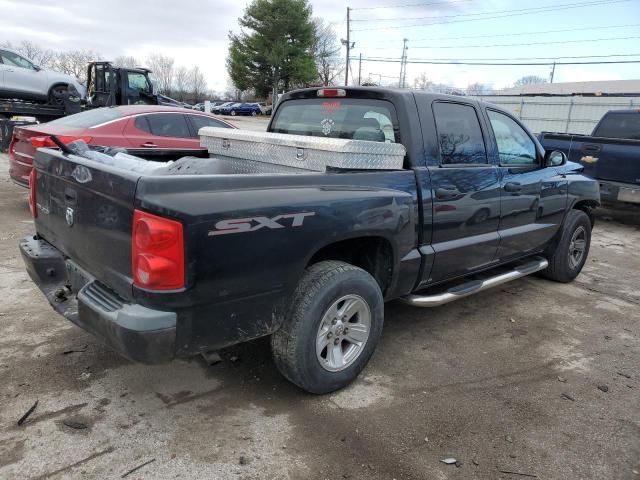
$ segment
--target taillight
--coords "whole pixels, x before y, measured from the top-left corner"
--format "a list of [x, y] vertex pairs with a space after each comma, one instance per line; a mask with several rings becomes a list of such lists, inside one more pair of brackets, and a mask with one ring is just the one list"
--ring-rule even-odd
[[34, 166], [31, 170], [29, 177], [29, 193], [28, 198], [29, 206], [33, 219], [37, 218], [37, 199], [36, 195], [37, 187], [37, 171]]
[[[30, 139], [32, 147], [36, 149], [45, 147], [48, 148], [58, 148], [56, 144], [51, 140], [50, 136], [37, 136]], [[86, 144], [91, 143], [92, 137], [88, 136], [56, 136], [62, 143], [67, 144], [71, 143], [77, 140], [83, 140]]]
[[321, 89], [317, 90], [317, 96], [320, 97], [345, 97], [346, 95], [346, 90], [342, 89], [330, 89], [324, 88], [326, 89]]
[[15, 160], [15, 150], [16, 138], [15, 133], [14, 133], [10, 142], [8, 153], [9, 160]]
[[180, 222], [134, 209], [132, 243], [132, 263], [133, 281], [135, 286], [149, 290], [174, 290], [184, 288], [185, 282], [183, 226]]

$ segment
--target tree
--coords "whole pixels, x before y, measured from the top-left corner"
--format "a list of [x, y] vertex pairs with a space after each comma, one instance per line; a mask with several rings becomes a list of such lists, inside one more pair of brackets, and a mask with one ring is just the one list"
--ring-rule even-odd
[[140, 62], [136, 58], [132, 56], [117, 56], [113, 62], [113, 66], [124, 68], [136, 68], [140, 66]]
[[341, 50], [341, 45], [335, 32], [331, 26], [319, 18], [314, 19], [316, 38], [314, 48], [314, 52], [316, 65], [320, 82], [324, 86], [334, 85], [336, 78], [342, 74], [344, 68], [340, 54]]
[[477, 82], [467, 85], [466, 91], [467, 95], [485, 95], [491, 92], [491, 86], [487, 85]]
[[165, 95], [170, 96], [173, 83], [173, 73], [174, 59], [170, 57], [155, 53], [157, 54], [152, 54], [147, 58], [147, 62], [156, 80], [158, 91]]
[[541, 84], [548, 83], [547, 79], [534, 75], [529, 75], [521, 78], [514, 82], [514, 87], [536, 84]]
[[95, 61], [100, 57], [97, 53], [91, 50], [72, 50], [60, 53], [56, 57], [55, 64], [53, 68], [64, 73], [75, 76], [82, 81], [86, 81], [87, 65], [90, 61]]
[[201, 96], [205, 93], [207, 86], [204, 76], [200, 70], [198, 66], [194, 66], [188, 73], [188, 89], [192, 96], [194, 104], [200, 102]]
[[8, 41], [2, 44], [3, 47], [14, 50], [31, 60], [37, 65], [46, 68], [54, 66], [56, 54], [52, 49], [45, 49], [28, 40], [23, 40], [17, 46]]
[[414, 78], [413, 83], [413, 88], [421, 90], [432, 90], [435, 85], [427, 76], [423, 71], [418, 77]]
[[177, 94], [179, 101], [184, 101], [185, 93], [187, 91], [189, 84], [189, 73], [185, 67], [181, 66], [175, 70], [174, 77], [174, 89]]
[[257, 96], [265, 97], [273, 89], [277, 91], [282, 87], [287, 90], [295, 86], [302, 86], [314, 81], [318, 75], [313, 51], [316, 40], [316, 31], [311, 17], [312, 9], [307, 0], [254, 0], [246, 9], [243, 17], [239, 19], [240, 26], [248, 30], [239, 34], [229, 33], [230, 44], [227, 65], [229, 76], [238, 90], [253, 89]]

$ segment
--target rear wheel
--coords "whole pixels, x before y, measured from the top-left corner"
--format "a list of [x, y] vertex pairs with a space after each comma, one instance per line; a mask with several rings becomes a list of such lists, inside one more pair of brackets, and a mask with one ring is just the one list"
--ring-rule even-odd
[[568, 212], [563, 226], [560, 240], [554, 252], [548, 257], [549, 265], [545, 270], [541, 272], [541, 275], [552, 280], [564, 283], [570, 282], [575, 279], [582, 269], [586, 261], [590, 249], [591, 231], [592, 226], [589, 217], [585, 212], [573, 209]]
[[308, 392], [319, 394], [331, 392], [347, 385], [360, 373], [370, 359], [381, 335], [384, 312], [383, 298], [378, 284], [370, 274], [355, 266], [340, 261], [323, 261], [311, 266], [307, 269], [294, 294], [288, 316], [280, 330], [273, 334], [271, 342], [273, 357], [279, 371], [289, 380]]
[[64, 106], [65, 97], [67, 96], [68, 87], [64, 85], [58, 85], [51, 88], [48, 94], [48, 104], [60, 107]]

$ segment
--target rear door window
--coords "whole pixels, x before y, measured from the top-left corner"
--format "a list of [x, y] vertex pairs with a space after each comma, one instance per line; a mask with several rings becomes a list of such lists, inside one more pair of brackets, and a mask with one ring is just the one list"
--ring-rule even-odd
[[436, 102], [433, 107], [442, 165], [461, 164], [488, 164], [485, 145], [479, 120], [475, 108], [469, 105], [453, 103]]
[[164, 137], [178, 137], [187, 138], [191, 136], [185, 116], [181, 114], [163, 113], [155, 114], [146, 115], [146, 117], [153, 135]]
[[272, 131], [280, 133], [322, 137], [361, 140], [394, 143], [399, 142], [396, 114], [393, 104], [385, 100], [346, 98], [300, 99], [285, 102], [278, 108], [271, 127]]
[[214, 118], [213, 118], [202, 115], [187, 115], [193, 126], [194, 133], [191, 137], [198, 138], [198, 132], [200, 128], [207, 127], [232, 128], [227, 124]]

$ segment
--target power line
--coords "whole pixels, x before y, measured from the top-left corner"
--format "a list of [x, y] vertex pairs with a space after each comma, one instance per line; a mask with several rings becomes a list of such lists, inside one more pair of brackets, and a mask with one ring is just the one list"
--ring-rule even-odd
[[[588, 3], [565, 4], [560, 6], [541, 7], [536, 11], [519, 11], [502, 15], [497, 15], [484, 18], [476, 18], [456, 20], [451, 20], [411, 25], [403, 25], [380, 27], [376, 27], [360, 29], [354, 29], [353, 32], [391, 29], [410, 28], [421, 27], [433, 25], [444, 24], [463, 23], [477, 21], [491, 20], [509, 17], [551, 12], [570, 9], [593, 6], [607, 5], [631, 1], [633, 0], [612, 0], [608, 1], [596, 1]], [[452, 18], [451, 17], [428, 17], [431, 18]], [[491, 12], [484, 12], [485, 16]], [[408, 19], [412, 21], [417, 19]], [[351, 22], [356, 21], [352, 19]]]
[[[434, 65], [438, 64], [445, 65], [461, 65], [470, 66], [474, 65], [483, 66], [549, 66], [554, 64], [559, 65], [590, 65], [613, 64], [636, 64], [640, 63], [640, 60], [627, 60], [605, 61], [564, 62], [529, 62], [507, 63], [483, 62], [441, 61], [417, 60], [415, 61], [408, 61], [405, 63], [414, 64], [429, 64]], [[400, 63], [400, 60], [394, 59], [377, 59], [364, 58], [361, 60], [368, 62]]]
[[[545, 60], [568, 59], [604, 58], [631, 57], [640, 57], [640, 53], [634, 53], [630, 54], [619, 54], [597, 55], [569, 56], [543, 57], [520, 57], [498, 58], [460, 58], [456, 59], [452, 58], [440, 58], [420, 59], [416, 59], [416, 61], [441, 61], [450, 62], [453, 64], [460, 61], [500, 61], [523, 60]], [[368, 60], [397, 61], [396, 57], [369, 57]], [[362, 60], [366, 60], [364, 56]]]
[[432, 15], [412, 18], [400, 17], [382, 18], [360, 19], [353, 19], [352, 22], [371, 22], [392, 21], [425, 20], [435, 18], [439, 19], [465, 17], [488, 15], [508, 13], [519, 12], [527, 12], [550, 8], [561, 7], [566, 6], [579, 7], [592, 4], [615, 3], [613, 0], [593, 0], [591, 1], [570, 3], [572, 4], [553, 5], [504, 10], [470, 13], [447, 15]]
[[[453, 49], [464, 48], [462, 49], [475, 48], [502, 47], [524, 46], [541, 45], [576, 43], [585, 43], [620, 40], [639, 39], [640, 36], [632, 36], [630, 37], [621, 37], [605, 38], [591, 39], [571, 40], [540, 42], [534, 42], [507, 44], [470, 45], [446, 46], [422, 46], [412, 47], [415, 49]], [[392, 47], [371, 47], [370, 50], [388, 50]]]
[[[620, 28], [639, 27], [640, 24], [630, 24], [626, 25], [600, 26], [592, 27], [588, 27], [569, 29], [542, 31], [520, 32], [498, 34], [486, 35], [459, 36], [455, 37], [437, 37], [414, 39], [410, 40], [413, 42], [451, 40], [473, 39], [490, 38], [534, 35], [538, 35], [579, 31], [587, 31], [615, 28]], [[389, 44], [388, 40], [379, 43]]]
[[397, 5], [377, 6], [370, 7], [366, 7], [352, 8], [352, 10], [363, 10], [386, 9], [392, 9], [408, 7], [429, 6], [445, 4], [449, 5], [453, 3], [457, 3], [473, 1], [474, 0], [451, 0], [449, 1], [442, 1], [427, 3], [418, 3]]

